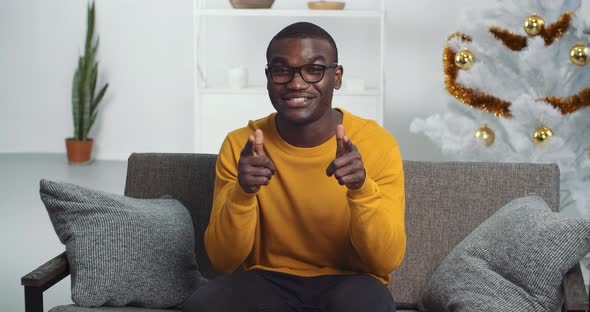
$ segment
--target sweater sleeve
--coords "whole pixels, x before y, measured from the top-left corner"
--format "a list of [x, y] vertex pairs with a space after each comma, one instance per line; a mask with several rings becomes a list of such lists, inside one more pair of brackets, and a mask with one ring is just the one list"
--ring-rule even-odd
[[367, 177], [362, 187], [356, 190], [349, 190], [347, 196], [351, 212], [350, 236], [351, 242], [361, 259], [374, 274], [381, 276], [386, 276], [396, 269], [402, 262], [405, 252], [406, 239], [404, 222], [405, 203], [404, 179], [401, 155], [395, 140], [393, 146], [389, 143], [390, 150], [384, 153], [370, 164], [364, 163], [367, 170]]
[[258, 203], [255, 194], [248, 194], [241, 187], [237, 179], [237, 168], [239, 153], [234, 153], [230, 140], [226, 137], [219, 154], [216, 165], [216, 174], [213, 198], [213, 205], [209, 224], [205, 232], [205, 246], [207, 253], [215, 268], [222, 272], [231, 272], [238, 268], [251, 252], [253, 247], [256, 227], [258, 220]]

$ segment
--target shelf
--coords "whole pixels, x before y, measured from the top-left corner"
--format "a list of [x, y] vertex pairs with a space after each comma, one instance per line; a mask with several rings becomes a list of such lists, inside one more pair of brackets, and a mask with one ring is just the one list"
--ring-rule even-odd
[[[251, 88], [238, 89], [224, 88], [203, 88], [198, 91], [201, 94], [209, 94], [232, 95], [268, 95], [266, 88], [260, 87], [253, 87]], [[379, 96], [380, 94], [379, 90], [375, 89], [359, 90], [351, 90], [342, 89], [333, 91], [335, 96]]]
[[201, 16], [226, 16], [231, 17], [236, 16], [277, 17], [341, 17], [352, 18], [350, 17], [378, 18], [383, 16], [383, 12], [375, 10], [317, 10], [301, 9], [303, 10], [293, 9], [290, 10], [286, 9], [196, 9], [196, 15]]
[[[363, 5], [348, 7], [343, 10], [314, 10], [308, 9], [305, 2], [300, 3], [295, 0], [288, 0], [270, 9], [234, 9], [229, 6], [226, 0], [224, 5], [212, 0], [193, 0], [193, 28], [194, 124], [193, 134], [195, 151], [215, 153], [219, 151], [219, 146], [228, 132], [243, 127], [247, 118], [263, 117], [274, 111], [266, 87], [266, 77], [256, 76], [245, 89], [230, 88], [227, 69], [240, 63], [247, 68], [256, 68], [257, 75], [262, 65], [261, 58], [264, 47], [258, 43], [267, 41], [284, 24], [300, 21], [309, 21], [331, 30], [349, 52], [346, 63], [353, 62], [358, 66], [370, 66], [370, 68], [359, 67], [352, 77], [364, 80], [365, 90], [356, 90], [348, 88], [356, 86], [351, 79], [350, 85], [345, 78], [342, 89], [333, 91], [334, 98], [332, 102], [335, 107], [339, 107], [364, 118], [375, 120], [378, 124], [383, 125], [385, 88], [384, 66], [385, 62], [386, 0], [361, 1]], [[372, 60], [369, 65], [365, 64], [368, 56]], [[223, 116], [223, 122], [219, 122], [219, 116]], [[363, 36], [362, 40], [358, 40], [357, 36]]]

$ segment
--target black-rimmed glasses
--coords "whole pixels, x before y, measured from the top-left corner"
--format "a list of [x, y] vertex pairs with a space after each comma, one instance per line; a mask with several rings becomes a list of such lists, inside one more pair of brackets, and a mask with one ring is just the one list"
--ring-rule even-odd
[[274, 83], [281, 84], [289, 83], [293, 80], [295, 72], [299, 72], [303, 80], [308, 83], [316, 83], [322, 80], [324, 76], [326, 68], [338, 67], [338, 63], [333, 63], [331, 64], [308, 64], [298, 67], [294, 67], [286, 65], [267, 65], [266, 69], [271, 79]]

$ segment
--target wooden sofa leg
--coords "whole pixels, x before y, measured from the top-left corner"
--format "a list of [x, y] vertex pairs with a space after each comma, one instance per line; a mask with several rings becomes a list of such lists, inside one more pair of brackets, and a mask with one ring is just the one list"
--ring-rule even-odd
[[43, 292], [40, 288], [34, 287], [25, 287], [25, 312], [43, 312]]

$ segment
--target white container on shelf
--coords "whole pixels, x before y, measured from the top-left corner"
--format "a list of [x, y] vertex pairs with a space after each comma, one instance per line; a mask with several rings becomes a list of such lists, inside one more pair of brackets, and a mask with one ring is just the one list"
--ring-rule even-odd
[[236, 66], [238, 67], [231, 68], [228, 72], [228, 77], [229, 87], [233, 89], [239, 89], [246, 88], [248, 85], [248, 71], [246, 67], [244, 66]]

